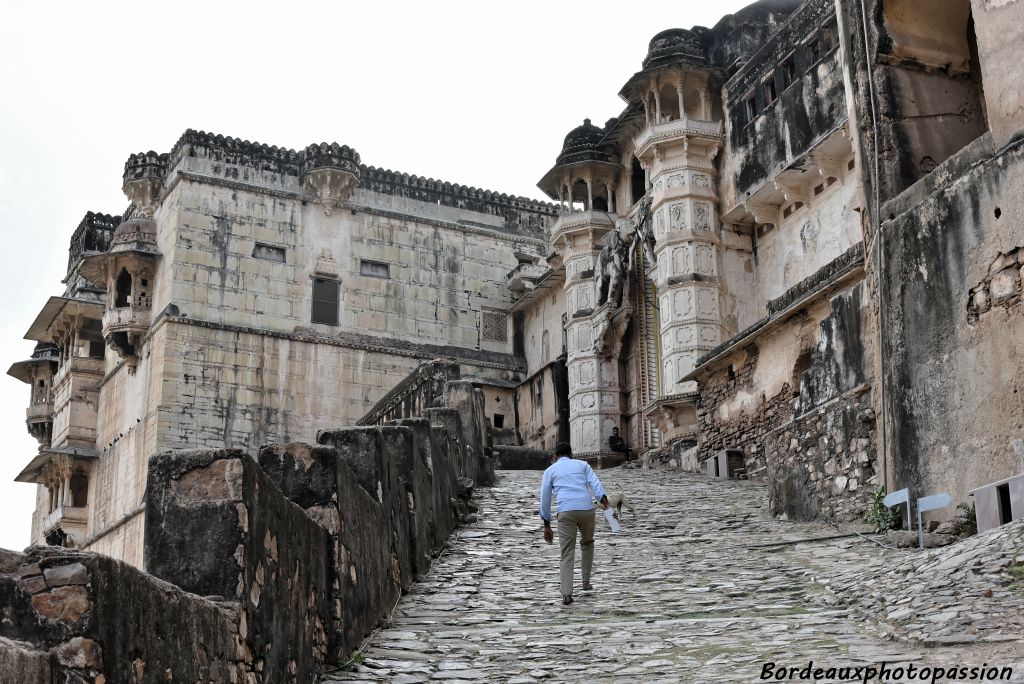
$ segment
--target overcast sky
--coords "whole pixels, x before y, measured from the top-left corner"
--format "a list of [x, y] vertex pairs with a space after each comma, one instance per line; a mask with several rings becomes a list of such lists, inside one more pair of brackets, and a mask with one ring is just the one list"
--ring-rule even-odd
[[[632, 11], [622, 2], [591, 1], [445, 2], [295, 2], [220, 2], [9, 2], [0, 27], [0, 218], [4, 239], [0, 253], [4, 314], [0, 319], [0, 371], [29, 356], [34, 344], [22, 338], [48, 296], [62, 294], [69, 238], [86, 210], [118, 214], [128, 205], [120, 189], [124, 161], [130, 153], [149, 150], [167, 152], [187, 127], [295, 149], [317, 142], [334, 141], [355, 147], [366, 164], [509, 193], [541, 198], [535, 184], [553, 163], [566, 133], [588, 116], [598, 125], [623, 110], [617, 91], [641, 65], [651, 35], [670, 27], [712, 26], [722, 16], [750, 3], [746, 0], [645, 2]], [[29, 387], [3, 374], [0, 384], [0, 437], [6, 445], [0, 457], [0, 547], [20, 549], [28, 544], [35, 486], [12, 481], [38, 450], [24, 427]]]

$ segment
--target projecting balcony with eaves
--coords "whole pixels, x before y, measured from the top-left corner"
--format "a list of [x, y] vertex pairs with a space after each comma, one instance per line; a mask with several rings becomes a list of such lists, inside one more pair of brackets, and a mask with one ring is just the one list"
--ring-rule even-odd
[[85, 506], [73, 506], [61, 504], [42, 518], [41, 525], [41, 530], [44, 535], [59, 527], [64, 534], [77, 543], [79, 543], [85, 539], [88, 525], [88, 517], [89, 509]]
[[533, 289], [538, 281], [552, 270], [546, 263], [528, 263], [521, 263], [506, 275], [506, 284], [510, 291], [516, 294], [520, 294], [528, 290]]
[[650, 146], [670, 142], [674, 140], [686, 138], [695, 138], [709, 142], [716, 143], [723, 139], [723, 123], [719, 121], [715, 122], [692, 118], [685, 116], [678, 119], [649, 124], [639, 135], [634, 138], [634, 144], [638, 156], [644, 156]]
[[572, 241], [575, 236], [587, 235], [594, 244], [607, 232], [615, 227], [616, 214], [598, 210], [590, 211], [574, 211], [561, 214], [551, 229], [551, 241], [557, 247], [559, 242], [566, 240]]
[[116, 349], [122, 357], [136, 356], [139, 344], [149, 328], [151, 312], [150, 307], [146, 306], [129, 305], [115, 308], [108, 308], [105, 312], [102, 319], [102, 334], [105, 341]]

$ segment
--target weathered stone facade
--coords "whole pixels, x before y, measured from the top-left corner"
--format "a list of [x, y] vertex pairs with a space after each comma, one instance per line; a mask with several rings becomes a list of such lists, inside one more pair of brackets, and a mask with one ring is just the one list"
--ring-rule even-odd
[[1015, 49], [998, 25], [1018, 18], [1016, 3], [952, 0], [930, 13], [924, 0], [760, 0], [713, 26], [660, 31], [619, 93], [626, 108], [601, 126], [588, 119], [571, 131], [538, 186], [553, 204], [372, 167], [348, 146], [325, 142], [294, 151], [189, 129], [169, 151], [130, 155], [121, 183], [130, 205], [120, 216], [88, 212], [71, 239], [65, 294], [47, 301], [26, 335], [39, 346], [9, 373], [32, 386], [26, 426], [41, 444], [17, 479], [38, 486], [31, 538], [103, 553], [143, 567], [150, 456], [170, 449], [257, 449], [266, 444], [310, 443], [344, 425], [375, 426], [425, 416], [449, 426], [470, 449], [461, 471], [478, 482], [490, 481], [496, 448], [502, 463], [537, 463], [559, 440], [601, 467], [623, 461], [608, 439], [617, 428], [632, 451], [704, 472], [707, 459], [724, 449], [741, 450], [746, 476], [768, 479], [773, 511], [795, 517], [853, 518], [863, 511], [870, 489], [911, 487], [919, 495], [945, 489], [962, 501], [971, 488], [1024, 471], [1018, 371], [1021, 286], [1019, 92], [1000, 61]]

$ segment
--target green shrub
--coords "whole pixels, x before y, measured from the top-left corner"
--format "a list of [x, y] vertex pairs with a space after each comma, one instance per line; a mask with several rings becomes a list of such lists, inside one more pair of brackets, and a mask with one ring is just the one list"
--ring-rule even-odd
[[866, 523], [874, 525], [877, 532], [881, 532], [899, 528], [901, 521], [899, 513], [899, 507], [890, 507], [885, 505], [883, 501], [886, 495], [885, 488], [879, 487], [872, 494], [871, 505], [866, 517]]
[[973, 503], [969, 504], [962, 502], [957, 507], [957, 512], [953, 522], [954, 522], [956, 534], [964, 536], [971, 536], [977, 533], [976, 509]]

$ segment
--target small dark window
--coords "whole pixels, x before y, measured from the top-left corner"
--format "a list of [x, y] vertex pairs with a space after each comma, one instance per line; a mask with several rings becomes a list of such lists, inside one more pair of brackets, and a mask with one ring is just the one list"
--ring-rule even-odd
[[389, 268], [389, 264], [370, 260], [361, 260], [360, 265], [360, 275], [386, 279], [390, 277]]
[[756, 99], [754, 94], [750, 93], [744, 100], [743, 106], [743, 110], [746, 122], [749, 124], [756, 118], [757, 114]]
[[784, 208], [783, 213], [784, 219], [789, 217], [804, 207], [804, 203], [797, 201]]
[[805, 61], [808, 71], [815, 66], [819, 62], [823, 55], [823, 51], [819, 33], [815, 33], [805, 45]]
[[256, 242], [254, 246], [253, 253], [254, 258], [280, 263], [285, 263], [286, 259], [286, 249], [279, 247]]
[[834, 19], [821, 29], [821, 41], [824, 52], [828, 52], [837, 47], [838, 45], [838, 30], [836, 21]]
[[115, 282], [115, 299], [114, 304], [115, 308], [120, 308], [129, 306], [129, 299], [132, 287], [132, 277], [123, 267]]
[[103, 341], [90, 341], [89, 346], [89, 358], [104, 358], [105, 352], [105, 345]]
[[331, 325], [338, 325], [339, 299], [339, 281], [318, 278], [314, 278], [313, 283], [311, 322]]
[[763, 83], [765, 98], [765, 102], [766, 108], [776, 101], [777, 97], [778, 97], [774, 77], [768, 79]]
[[80, 471], [76, 471], [71, 477], [70, 483], [72, 503], [70, 504], [74, 507], [83, 507], [87, 506], [88, 500], [88, 479], [86, 475]]
[[639, 161], [634, 159], [632, 163], [630, 182], [632, 201], [634, 204], [646, 195], [646, 175]]
[[780, 65], [780, 74], [782, 82], [782, 87], [784, 91], [788, 87], [796, 80], [796, 66], [794, 54], [790, 54]]
[[500, 429], [504, 427], [504, 414], [493, 414], [493, 423], [494, 427]]

